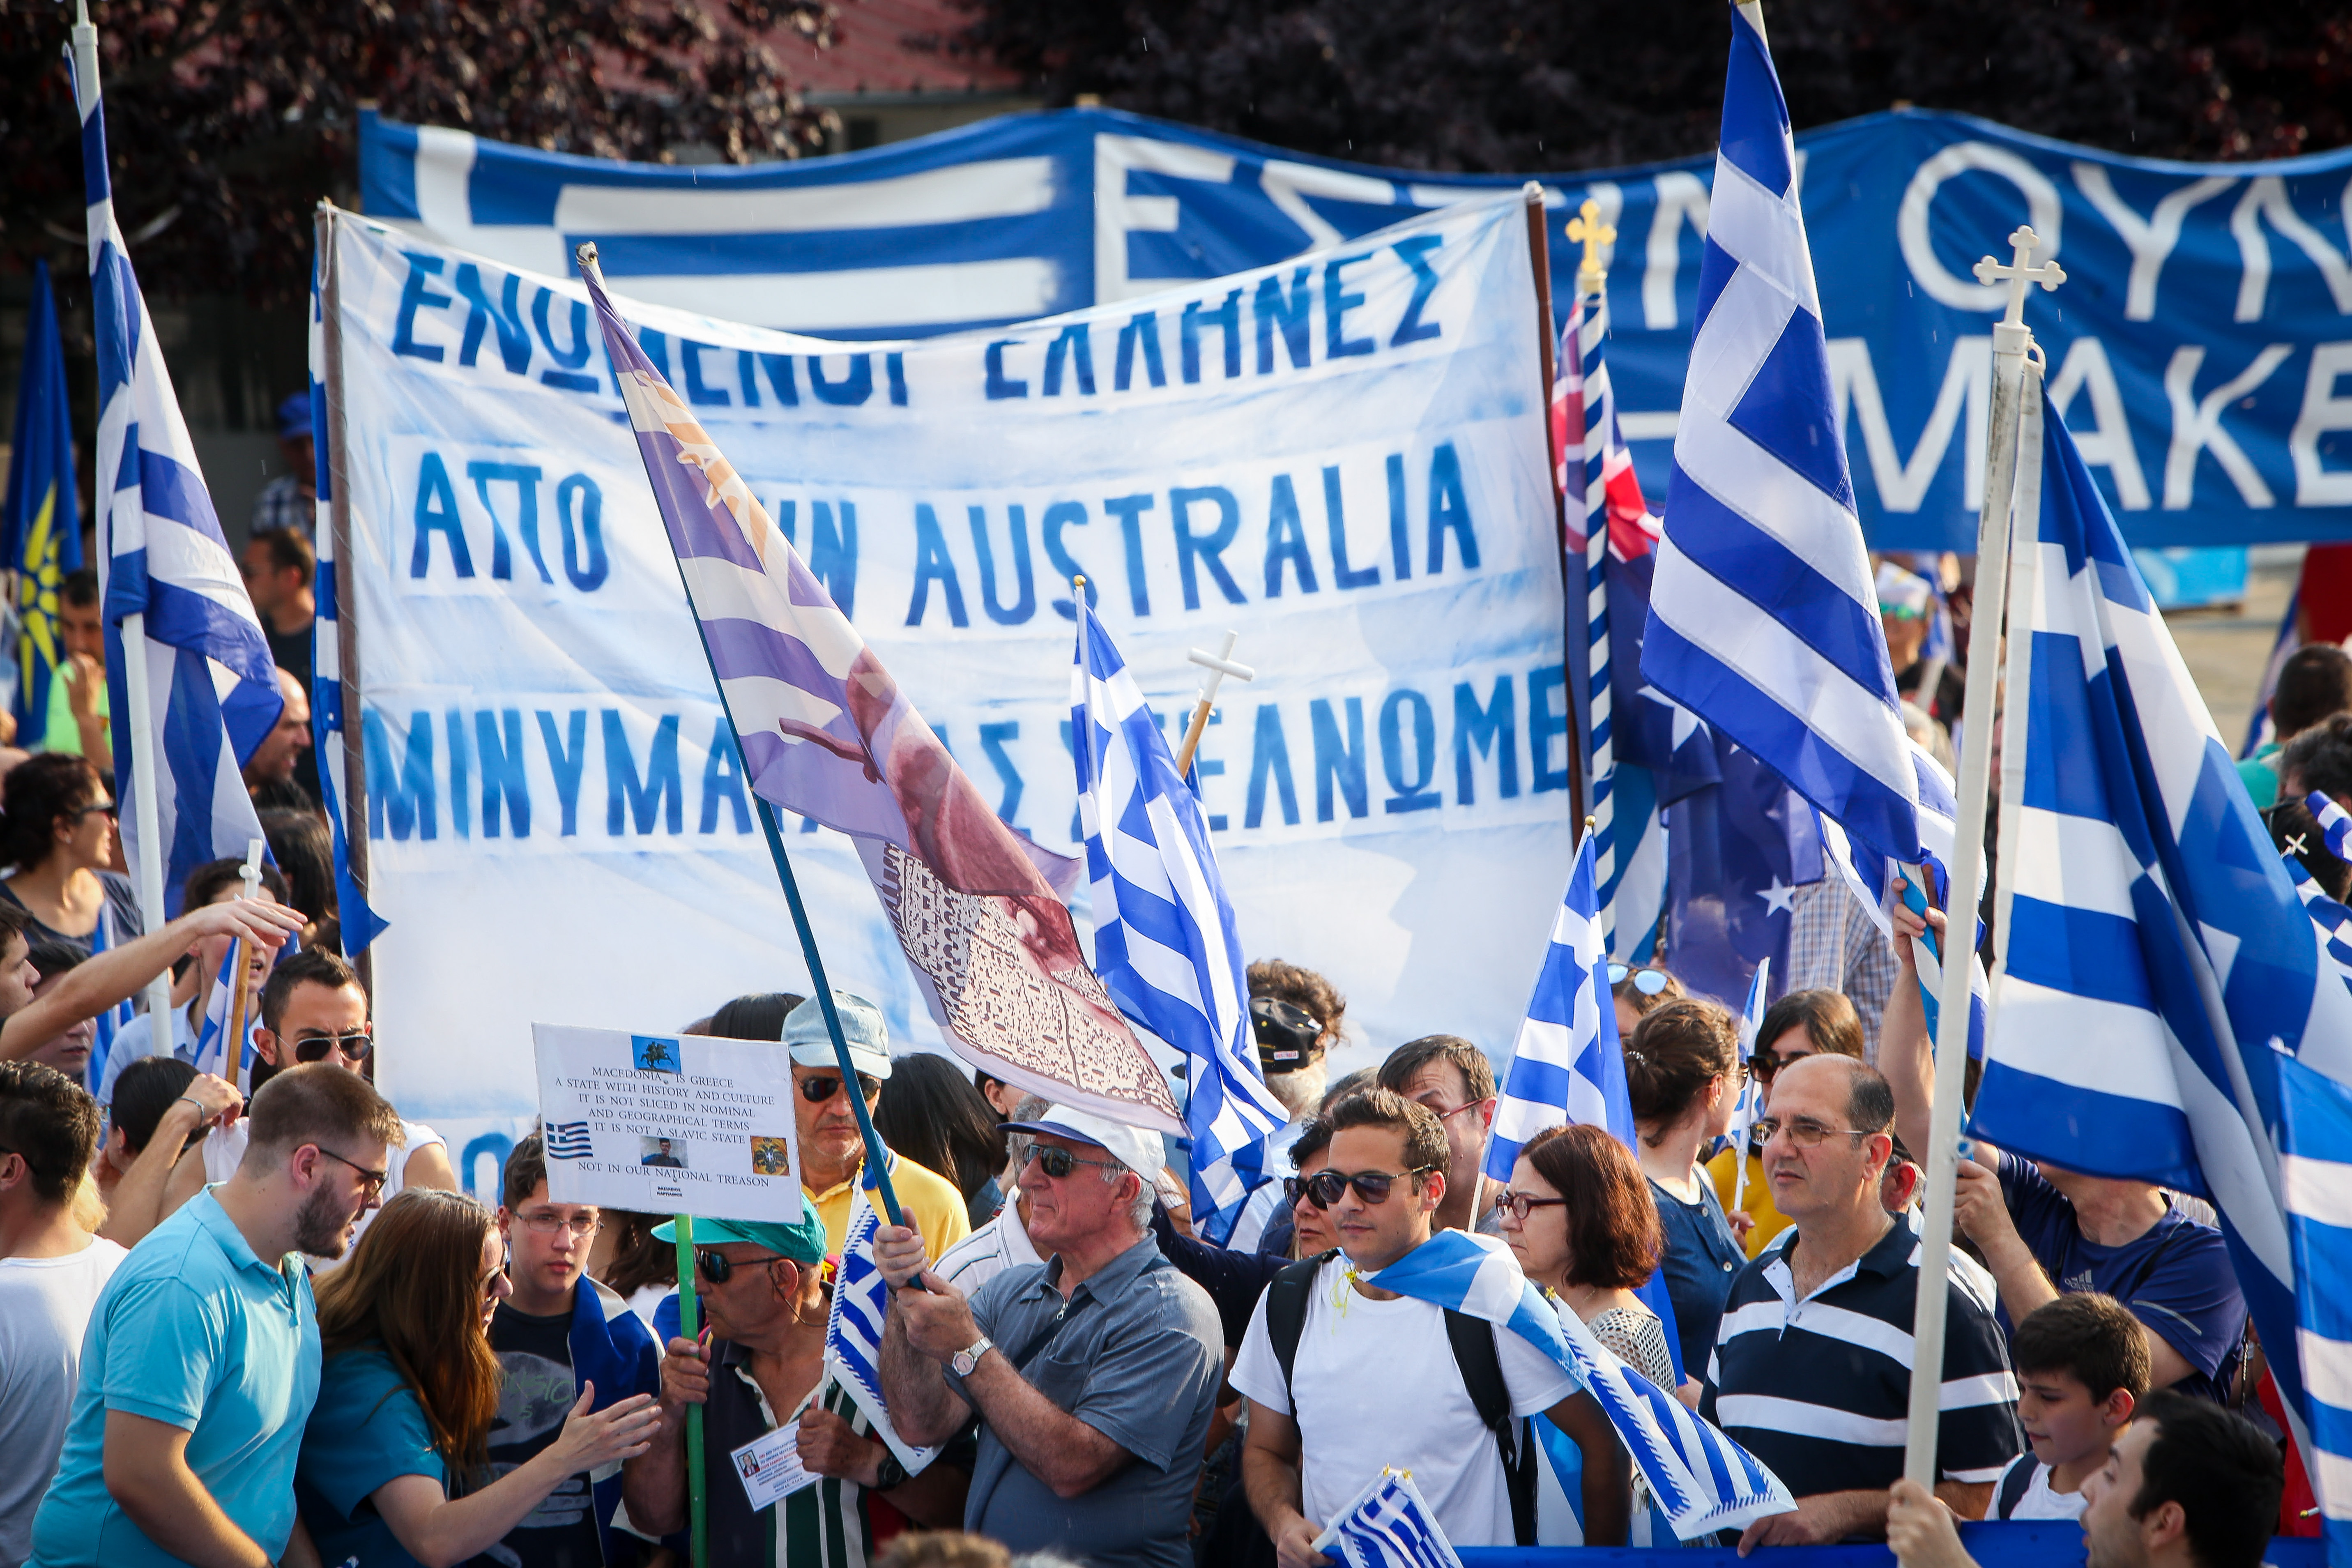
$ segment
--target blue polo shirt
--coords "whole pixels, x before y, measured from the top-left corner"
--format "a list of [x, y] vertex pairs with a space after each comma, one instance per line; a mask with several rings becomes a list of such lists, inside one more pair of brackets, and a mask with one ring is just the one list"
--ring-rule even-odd
[[101, 1294], [89, 1321], [58, 1475], [35, 1520], [32, 1561], [44, 1568], [169, 1568], [177, 1561], [153, 1544], [111, 1500], [103, 1478], [104, 1432], [109, 1411], [125, 1412], [187, 1430], [186, 1464], [227, 1517], [274, 1560], [283, 1554], [296, 1519], [292, 1483], [301, 1440], [320, 1384], [320, 1347], [310, 1286], [299, 1255], [268, 1264], [258, 1258], [207, 1188], [134, 1247]]
[[446, 1489], [446, 1472], [418, 1397], [383, 1352], [372, 1346], [336, 1354], [326, 1362], [318, 1400], [302, 1446], [296, 1486], [296, 1500], [322, 1563], [358, 1563], [363, 1568], [415, 1568], [415, 1562], [367, 1500], [385, 1483], [410, 1474], [428, 1477]]

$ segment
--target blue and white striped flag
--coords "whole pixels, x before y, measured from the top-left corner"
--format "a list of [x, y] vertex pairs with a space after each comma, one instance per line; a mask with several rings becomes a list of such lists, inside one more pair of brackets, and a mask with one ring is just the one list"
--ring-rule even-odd
[[[136, 1016], [131, 1003], [128, 999], [99, 1014], [94, 1021], [94, 1037], [86, 1071], [86, 1087], [95, 1096], [107, 1082], [106, 1068], [119, 1032]], [[124, 938], [116, 929], [112, 907], [101, 902], [98, 921], [87, 942], [93, 958], [120, 945]]]
[[1095, 924], [1095, 970], [1125, 1016], [1181, 1053], [1189, 1068], [1185, 1123], [1192, 1143], [1191, 1178], [1193, 1223], [1220, 1246], [1229, 1237], [1252, 1191], [1266, 1181], [1267, 1142], [1290, 1118], [1263, 1081], [1253, 1040], [1244, 956], [1198, 798], [1180, 777], [1169, 747], [1113, 641], [1078, 594], [1071, 737]]
[[1785, 1485], [1747, 1450], [1601, 1345], [1573, 1312], [1556, 1312], [1497, 1241], [1447, 1229], [1364, 1282], [1476, 1318], [1519, 1333], [1591, 1392], [1631, 1454], [1659, 1509], [1685, 1542], [1719, 1530], [1742, 1528], [1758, 1518], [1795, 1510]]
[[2307, 1396], [2311, 1442], [2304, 1447], [2305, 1464], [2319, 1502], [2331, 1564], [2352, 1563], [2352, 1089], [2288, 1057], [2279, 1058], [2281, 1123], [2280, 1184], [2288, 1217], [2298, 1299], [2298, 1350]]
[[[2327, 893], [2307, 869], [2297, 854], [2299, 841], [2291, 841], [2283, 851], [2283, 863], [2296, 893], [2321, 936], [2325, 952], [2348, 986], [2352, 988], [2352, 910]], [[2326, 795], [2315, 792], [2307, 796], [2305, 805], [2318, 822], [2327, 851], [2343, 860], [2352, 849], [2352, 816]]]
[[[134, 750], [154, 757], [165, 909], [143, 912], [154, 925], [178, 911], [180, 888], [194, 867], [223, 857], [243, 858], [249, 841], [264, 837], [240, 768], [278, 721], [284, 705], [271, 653], [212, 504], [112, 208], [100, 82], [78, 70], [75, 85], [80, 117], [100, 408], [94, 458], [110, 689], [123, 691], [127, 657], [144, 661], [151, 695], [151, 733], [133, 739], [127, 703], [111, 704], [117, 798], [131, 804]], [[138, 812], [126, 809], [121, 825], [124, 856], [134, 868], [141, 864]], [[144, 615], [144, 646], [125, 649], [121, 622], [130, 614]]]
[[593, 1158], [593, 1139], [589, 1121], [577, 1121], [548, 1124], [544, 1130], [544, 1150], [548, 1157], [562, 1160], [582, 1160]]
[[2209, 1196], [2219, 1213], [2237, 1275], [2293, 1422], [2299, 1424], [2330, 1370], [2296, 1356], [2296, 1279], [2279, 1177], [2280, 1047], [2327, 1079], [2352, 1084], [2352, 1006], [2137, 567], [2062, 421], [2042, 418], [2040, 375], [2025, 374], [2010, 637], [2027, 638], [2021, 689], [2013, 662], [2003, 795], [2017, 826], [2002, 835], [2000, 882], [2009, 897], [2005, 968], [1973, 1129], [2007, 1150], [2089, 1174], [2143, 1181]]
[[1920, 859], [1920, 778], [1904, 727], [1841, 438], [1786, 108], [1753, 0], [1735, 7], [1717, 166], [1701, 268], [1696, 320], [1643, 658], [1643, 673], [1655, 687], [1755, 754], [1861, 845], [1906, 863]]
[[1349, 1568], [1462, 1568], [1461, 1560], [1444, 1536], [1433, 1510], [1411, 1479], [1410, 1471], [1385, 1469], [1325, 1530], [1313, 1544], [1317, 1552], [1335, 1555]]
[[2305, 805], [2320, 826], [2325, 843], [2329, 852], [2340, 859], [2352, 860], [2352, 813], [2348, 813], [2331, 797], [2320, 792], [2313, 792], [2306, 795]]
[[313, 270], [310, 337], [310, 391], [315, 460], [315, 525], [316, 558], [310, 706], [320, 805], [330, 827], [342, 953], [351, 958], [364, 951], [388, 923], [373, 911], [352, 874], [348, 817], [341, 799], [346, 742], [339, 616], [339, 594], [331, 509], [333, 499], [331, 430], [327, 405], [325, 337], [321, 279], [317, 269], [331, 248], [322, 245]]
[[1727, 1142], [1734, 1153], [1735, 1188], [1731, 1206], [1736, 1210], [1743, 1208], [1748, 1172], [1749, 1133], [1758, 1114], [1761, 1098], [1761, 1082], [1753, 1070], [1752, 1063], [1768, 1003], [1771, 961], [1769, 955], [1759, 963], [1742, 1011], [1738, 1030], [1738, 1051], [1742, 1071], [1740, 1091], [1727, 1133]]
[[910, 1474], [921, 1471], [940, 1450], [938, 1447], [917, 1448], [899, 1438], [888, 1415], [878, 1369], [888, 1300], [888, 1288], [875, 1261], [872, 1248], [880, 1219], [862, 1184], [854, 1194], [835, 1281], [825, 1338], [825, 1360], [828, 1370], [866, 1415], [874, 1429]]
[[241, 1091], [249, 1091], [251, 1066], [257, 1053], [252, 1032], [259, 1022], [258, 1008], [248, 1000], [239, 1044], [232, 1050], [229, 1042], [236, 1026], [232, 1016], [236, 999], [235, 986], [248, 966], [242, 938], [232, 940], [210, 988], [194, 1050], [194, 1065], [198, 1072], [215, 1075], [236, 1084]]

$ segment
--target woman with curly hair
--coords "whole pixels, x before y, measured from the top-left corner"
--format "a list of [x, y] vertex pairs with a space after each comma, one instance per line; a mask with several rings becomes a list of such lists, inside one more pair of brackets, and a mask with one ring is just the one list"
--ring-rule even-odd
[[593, 1414], [593, 1385], [585, 1388], [553, 1444], [495, 1480], [488, 1474], [487, 1438], [499, 1410], [502, 1373], [486, 1331], [499, 1302], [510, 1294], [503, 1243], [491, 1211], [469, 1197], [436, 1189], [410, 1188], [383, 1207], [343, 1266], [317, 1281], [318, 1321], [324, 1359], [318, 1398], [305, 1433], [295, 1488], [301, 1518], [323, 1562], [371, 1568], [450, 1568], [494, 1547], [568, 1478], [645, 1453], [661, 1418], [652, 1395], [637, 1395]]
[[0, 866], [12, 873], [0, 885], [0, 898], [23, 909], [31, 919], [27, 942], [61, 941], [89, 948], [103, 912], [112, 915], [110, 945], [117, 945], [144, 931], [141, 910], [130, 879], [109, 868], [116, 862], [116, 805], [110, 790], [91, 763], [79, 755], [49, 752], [28, 759], [9, 771], [0, 788]]

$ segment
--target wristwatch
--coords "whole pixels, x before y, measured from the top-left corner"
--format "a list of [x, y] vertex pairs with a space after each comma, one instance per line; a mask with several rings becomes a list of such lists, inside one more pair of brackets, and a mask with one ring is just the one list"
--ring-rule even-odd
[[959, 1377], [968, 1377], [972, 1373], [982, 1356], [993, 1347], [992, 1340], [983, 1335], [971, 1346], [951, 1355], [950, 1364]]

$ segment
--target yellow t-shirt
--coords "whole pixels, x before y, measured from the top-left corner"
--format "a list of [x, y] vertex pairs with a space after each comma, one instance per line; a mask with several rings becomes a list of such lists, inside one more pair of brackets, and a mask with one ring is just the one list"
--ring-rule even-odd
[[[933, 1262], [971, 1232], [967, 1205], [959, 1189], [945, 1178], [891, 1152], [888, 1169], [892, 1187], [905, 1214], [924, 1239], [927, 1255]], [[859, 1176], [856, 1173], [820, 1195], [803, 1186], [803, 1198], [814, 1205], [826, 1227], [828, 1252], [838, 1253], [844, 1246], [850, 1212]]]
[[[1748, 1153], [1745, 1201], [1738, 1207], [1756, 1221], [1743, 1242], [1746, 1253], [1752, 1259], [1759, 1256], [1768, 1244], [1793, 1223], [1777, 1210], [1759, 1157]], [[1736, 1173], [1734, 1150], [1725, 1149], [1705, 1165], [1727, 1214], [1733, 1212]]]

